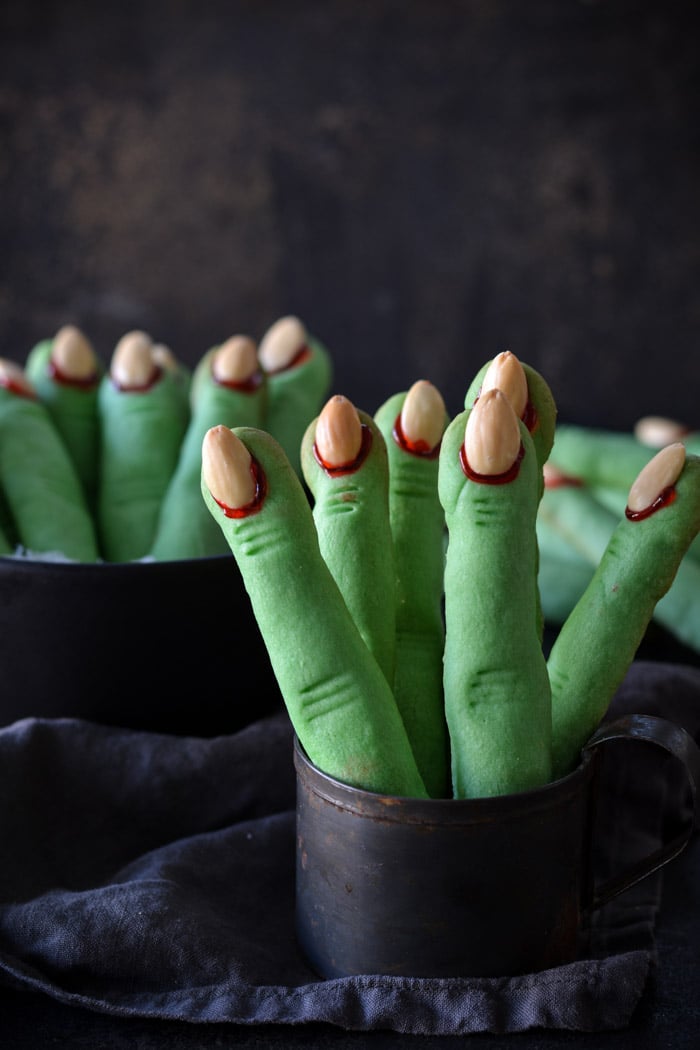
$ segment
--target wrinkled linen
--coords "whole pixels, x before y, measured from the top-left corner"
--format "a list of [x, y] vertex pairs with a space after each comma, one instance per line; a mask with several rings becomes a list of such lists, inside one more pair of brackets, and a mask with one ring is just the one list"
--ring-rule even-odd
[[[655, 960], [654, 927], [663, 885], [662, 873], [655, 874], [600, 909], [592, 919], [584, 958], [559, 968], [525, 976], [482, 979], [443, 979], [367, 976], [321, 980], [308, 968], [297, 946], [294, 929], [295, 795], [292, 731], [285, 713], [264, 718], [231, 735], [208, 739], [116, 729], [74, 719], [25, 719], [0, 730], [0, 842], [0, 981], [107, 1014], [241, 1024], [325, 1022], [355, 1030], [380, 1028], [417, 1034], [521, 1031], [535, 1027], [592, 1031], [625, 1027], [641, 998]], [[631, 746], [623, 761], [611, 762], [603, 786], [603, 825], [595, 859], [601, 880], [662, 838], [670, 815], [687, 817], [687, 794], [682, 771], [675, 777], [642, 747]], [[616, 696], [608, 718], [629, 712], [662, 715], [700, 739], [700, 668], [637, 661]], [[620, 804], [632, 809], [628, 835], [619, 835], [614, 815]]]

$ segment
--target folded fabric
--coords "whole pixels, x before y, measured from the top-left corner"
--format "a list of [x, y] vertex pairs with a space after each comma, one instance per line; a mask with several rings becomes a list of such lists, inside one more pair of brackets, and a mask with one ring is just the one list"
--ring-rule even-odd
[[[116, 729], [77, 720], [24, 719], [0, 731], [0, 835], [4, 858], [0, 870], [0, 980], [9, 985], [42, 991], [58, 1000], [114, 1015], [180, 1019], [188, 1022], [277, 1023], [326, 1022], [352, 1030], [386, 1029], [422, 1035], [521, 1031], [534, 1027], [595, 1031], [625, 1027], [641, 997], [655, 958], [653, 932], [662, 881], [657, 873], [596, 913], [585, 959], [541, 973], [495, 979], [436, 979], [375, 976], [321, 980], [308, 968], [297, 946], [294, 929], [295, 793], [291, 727], [285, 713], [263, 719], [232, 735], [207, 739]], [[601, 877], [627, 860], [620, 853], [645, 848], [662, 834], [666, 812], [681, 809], [685, 798], [680, 780], [661, 792], [657, 774], [646, 770], [643, 792], [634, 748], [604, 782], [607, 830], [595, 860]], [[610, 716], [628, 712], [659, 714], [684, 726], [697, 740], [700, 736], [700, 668], [637, 661], [616, 696]], [[634, 835], [620, 836], [613, 820], [617, 804], [635, 794]]]

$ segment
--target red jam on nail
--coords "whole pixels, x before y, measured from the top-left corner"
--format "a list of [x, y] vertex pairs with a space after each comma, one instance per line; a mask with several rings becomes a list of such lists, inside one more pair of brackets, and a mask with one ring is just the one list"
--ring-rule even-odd
[[554, 489], [562, 487], [576, 487], [580, 488], [584, 487], [584, 482], [582, 478], [557, 472], [556, 475], [549, 474], [545, 471], [544, 478], [544, 487], [547, 489]]
[[660, 509], [673, 503], [676, 497], [676, 490], [674, 486], [669, 486], [664, 489], [650, 505], [638, 511], [631, 511], [628, 506], [625, 510], [625, 517], [631, 521], [639, 521], [647, 518]]
[[502, 473], [494, 475], [487, 475], [481, 474], [473, 470], [469, 465], [463, 443], [460, 446], [460, 461], [463, 472], [470, 480], [480, 483], [493, 485], [506, 484], [514, 480], [517, 476], [519, 472], [521, 462], [524, 455], [524, 447], [521, 441], [519, 452], [510, 468]]
[[529, 399], [522, 416], [522, 422], [523, 422], [531, 435], [539, 428], [539, 417], [535, 407]]
[[86, 377], [75, 377], [69, 376], [60, 369], [52, 359], [50, 359], [47, 370], [50, 378], [60, 385], [71, 387], [78, 389], [87, 390], [91, 389], [97, 384], [98, 376], [96, 372]]
[[141, 384], [121, 384], [112, 377], [112, 381], [117, 389], [123, 392], [133, 393], [146, 392], [156, 385], [163, 375], [163, 370], [159, 365], [154, 365], [153, 370], [147, 381]]
[[[521, 419], [530, 434], [532, 434], [538, 429], [540, 422], [537, 411], [532, 401], [528, 399], [527, 403], [523, 412]], [[475, 405], [481, 395], [481, 388], [474, 400], [472, 407]]]
[[31, 400], [36, 400], [37, 396], [35, 392], [27, 387], [7, 376], [2, 376], [0, 379], [0, 386], [9, 392], [18, 396], [24, 397]]
[[251, 394], [259, 389], [263, 381], [263, 374], [261, 370], [257, 370], [244, 380], [230, 380], [219, 378], [212, 372], [214, 381], [220, 386], [237, 391], [242, 393]]
[[366, 458], [370, 450], [372, 443], [372, 433], [370, 429], [366, 424], [362, 424], [361, 429], [361, 443], [359, 452], [353, 461], [336, 466], [328, 464], [321, 456], [315, 443], [314, 442], [313, 450], [316, 460], [329, 476], [336, 477], [354, 473], [362, 464]]
[[298, 367], [311, 357], [311, 350], [308, 345], [303, 345], [286, 364], [276, 369], [269, 370], [268, 374], [275, 375], [289, 370]]
[[225, 516], [232, 519], [239, 519], [253, 515], [259, 512], [264, 502], [267, 492], [266, 478], [261, 466], [255, 459], [251, 459], [250, 471], [255, 485], [255, 495], [249, 503], [239, 508], [232, 508], [214, 497], [215, 502], [222, 510]]
[[399, 447], [412, 454], [419, 457], [429, 459], [434, 459], [438, 457], [440, 449], [440, 442], [432, 448], [422, 439], [415, 441], [408, 439], [404, 433], [401, 424], [401, 419], [400, 414], [396, 417], [392, 432], [392, 436]]

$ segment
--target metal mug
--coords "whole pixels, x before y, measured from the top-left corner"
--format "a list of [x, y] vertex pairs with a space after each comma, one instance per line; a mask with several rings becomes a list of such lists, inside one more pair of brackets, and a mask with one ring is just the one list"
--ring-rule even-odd
[[[426, 977], [504, 976], [535, 972], [572, 961], [577, 957], [583, 917], [659, 868], [683, 849], [694, 828], [695, 797], [700, 778], [700, 750], [685, 730], [663, 719], [632, 714], [602, 727], [584, 748], [580, 765], [573, 773], [541, 788], [504, 796], [466, 800], [393, 798], [348, 786], [323, 773], [311, 763], [297, 739], [293, 748], [297, 780], [296, 918], [298, 943], [311, 967], [325, 979], [366, 973]], [[617, 740], [644, 741], [681, 760], [690, 789], [692, 815], [680, 833], [625, 871], [613, 874], [603, 885], [594, 886], [591, 868], [592, 843], [602, 746]]]

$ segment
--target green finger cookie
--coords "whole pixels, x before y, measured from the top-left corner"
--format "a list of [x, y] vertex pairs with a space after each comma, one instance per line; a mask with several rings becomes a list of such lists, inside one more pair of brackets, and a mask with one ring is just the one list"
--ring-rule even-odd
[[389, 462], [389, 511], [396, 577], [396, 644], [394, 694], [426, 786], [432, 798], [450, 795], [449, 741], [443, 703], [442, 666], [445, 633], [442, 610], [445, 532], [444, 515], [438, 497], [437, 485], [439, 445], [448, 420], [442, 399], [430, 398], [431, 409], [438, 417], [435, 432], [422, 446], [408, 438], [401, 424], [402, 413], [408, 397], [410, 406], [431, 385], [418, 383], [410, 391], [397, 394], [387, 400], [375, 414], [375, 421], [384, 438]]
[[561, 472], [581, 479], [591, 486], [603, 486], [613, 488], [621, 488], [626, 492], [640, 472], [654, 455], [654, 450], [643, 444], [627, 433], [560, 423], [557, 427], [550, 460]]
[[[371, 791], [411, 797], [426, 797], [426, 792], [388, 683], [362, 640], [336, 584], [321, 555], [311, 510], [302, 485], [279, 444], [267, 433], [254, 429], [217, 427], [206, 435], [203, 447], [202, 492], [205, 503], [222, 530], [239, 567], [294, 729], [312, 762], [328, 774], [344, 782]], [[257, 474], [257, 494], [242, 510], [243, 517], [228, 517], [238, 500], [229, 496], [231, 476], [242, 470], [250, 476], [250, 460], [241, 466], [233, 463], [241, 444], [251, 454]]]
[[548, 782], [551, 774], [551, 722], [549, 682], [538, 631], [536, 516], [539, 496], [540, 469], [530, 434], [500, 390], [487, 391], [472, 408], [454, 418], [443, 438], [439, 466], [439, 493], [449, 533], [445, 574], [446, 640], [444, 658], [445, 707], [452, 747], [453, 790], [455, 797], [498, 795], [528, 789]]
[[99, 464], [99, 426], [97, 402], [97, 392], [103, 369], [91, 345], [76, 327], [69, 325], [61, 328], [53, 339], [44, 340], [34, 346], [27, 357], [25, 372], [35, 389], [39, 398], [46, 406], [56, 429], [64, 441], [74, 463], [91, 508], [95, 505]]
[[155, 365], [150, 354], [151, 340], [142, 333], [130, 333], [120, 341], [114, 353], [110, 371], [101, 381], [98, 397], [100, 424], [100, 481], [98, 497], [98, 519], [103, 555], [109, 562], [123, 562], [143, 558], [149, 554], [156, 534], [161, 504], [177, 464], [185, 428], [181, 393], [170, 373]]
[[271, 326], [260, 341], [259, 358], [267, 377], [268, 400], [265, 429], [274, 436], [284, 449], [294, 469], [301, 476], [301, 463], [300, 446], [307, 426], [318, 413], [329, 391], [332, 377], [332, 363], [328, 351], [318, 339], [311, 336], [298, 318], [287, 315]]
[[[561, 542], [569, 546], [572, 552], [585, 559], [592, 572], [601, 561], [611, 537], [625, 511], [627, 496], [612, 502], [609, 489], [592, 489], [564, 476], [558, 484], [548, 482], [538, 515], [538, 533], [543, 549], [551, 546], [553, 537], [546, 530], [555, 532]], [[700, 563], [690, 555], [698, 543], [697, 535], [690, 544], [678, 567], [671, 587], [655, 606], [652, 618], [672, 633], [683, 643], [700, 651]], [[560, 578], [562, 587], [571, 581], [572, 571]], [[542, 591], [543, 605], [546, 597]]]
[[20, 542], [30, 553], [53, 553], [78, 562], [94, 562], [100, 559], [93, 522], [76, 468], [45, 407], [40, 401], [20, 367], [3, 360], [0, 364], [0, 483]]
[[192, 415], [181, 446], [178, 462], [163, 499], [159, 515], [157, 533], [150, 553], [157, 561], [220, 555], [228, 552], [228, 546], [220, 528], [209, 512], [201, 498], [201, 451], [204, 435], [214, 425], [262, 427], [265, 408], [265, 381], [258, 364], [255, 344], [245, 336], [235, 336], [220, 346], [215, 354], [207, 355], [207, 370], [200, 373], [198, 394], [193, 402]]
[[[320, 415], [309, 424], [302, 443], [302, 464], [303, 476], [314, 499], [313, 514], [321, 553], [339, 587], [358, 630], [389, 682], [393, 685], [395, 662], [395, 575], [389, 511], [387, 449], [382, 435], [371, 416], [357, 410], [345, 397], [335, 396], [328, 401]], [[320, 447], [323, 438], [340, 439], [340, 447], [351, 434], [351, 444], [339, 456]]]
[[[553, 756], [555, 776], [566, 775], [578, 762], [581, 749], [606, 713], [609, 703], [634, 657], [657, 603], [669, 591], [684, 553], [700, 528], [700, 458], [687, 456], [681, 445], [665, 449], [641, 472], [630, 492], [629, 504], [637, 518], [624, 517], [615, 528], [590, 584], [563, 625], [547, 661], [552, 688]], [[644, 499], [639, 499], [639, 488], [644, 488]]]
[[480, 369], [468, 389], [464, 402], [466, 409], [471, 409], [480, 392], [489, 369], [501, 359], [511, 358], [520, 365], [525, 375], [527, 396], [523, 404], [514, 404], [515, 413], [524, 421], [531, 435], [539, 464], [543, 466], [550, 455], [555, 437], [557, 410], [556, 403], [549, 385], [538, 371], [526, 363], [518, 361], [515, 355], [505, 352], [487, 363]]

